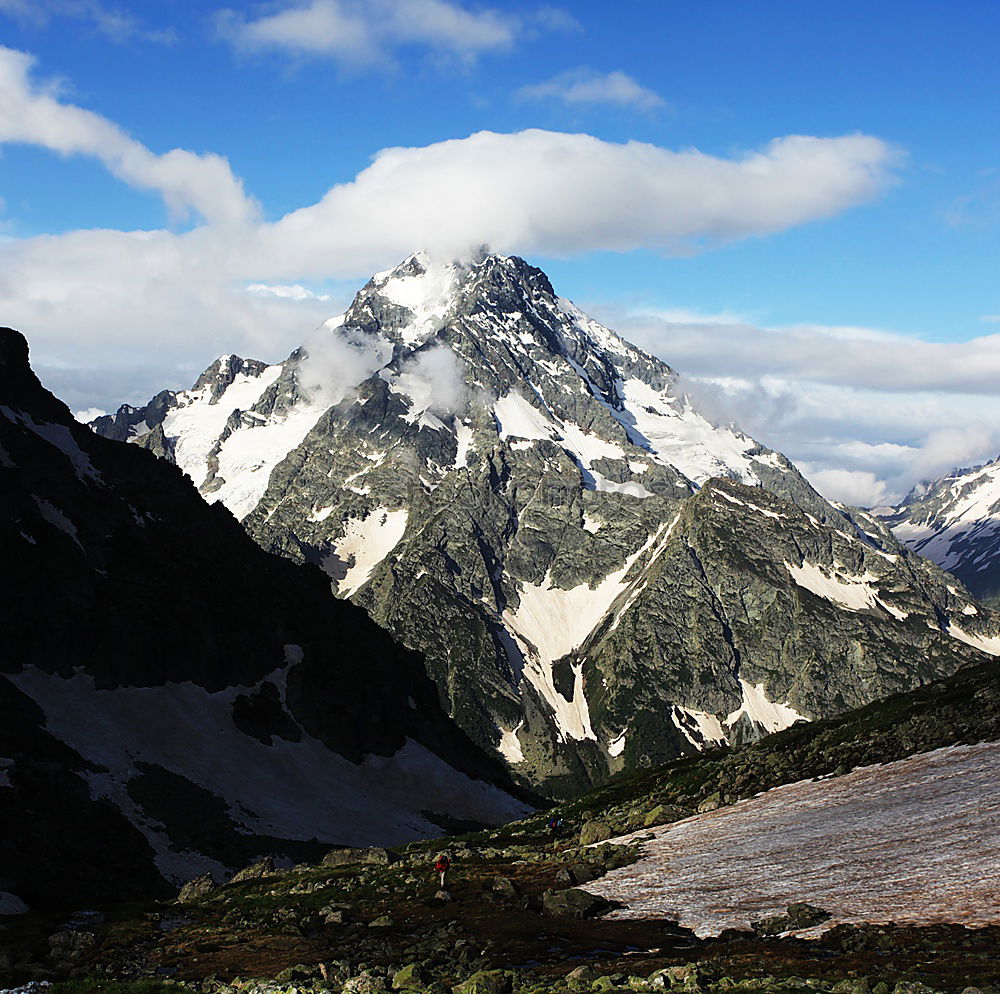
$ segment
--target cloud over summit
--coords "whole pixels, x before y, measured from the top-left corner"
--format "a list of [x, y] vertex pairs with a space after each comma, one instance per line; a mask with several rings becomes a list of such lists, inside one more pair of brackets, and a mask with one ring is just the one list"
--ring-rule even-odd
[[[878, 137], [860, 134], [831, 137], [788, 135], [741, 153], [725, 156], [539, 129], [502, 133], [487, 130], [422, 146], [383, 148], [352, 180], [332, 186], [319, 200], [269, 221], [224, 157], [181, 149], [151, 150], [106, 117], [66, 101], [54, 85], [39, 79], [31, 55], [0, 47], [0, 143], [30, 144], [66, 156], [89, 156], [129, 186], [157, 194], [174, 214], [193, 213], [195, 226], [183, 231], [82, 230], [0, 242], [0, 299], [6, 322], [27, 332], [40, 366], [100, 368], [109, 385], [122, 368], [158, 369], [155, 387], [182, 385], [215, 354], [235, 351], [271, 360], [280, 358], [347, 300], [329, 281], [358, 281], [423, 247], [442, 257], [472, 254], [485, 242], [500, 252], [549, 257], [636, 249], [685, 254], [827, 218], [878, 197], [893, 182], [900, 153]], [[714, 332], [716, 375], [760, 377], [762, 357], [786, 370], [788, 383], [811, 376], [824, 381], [860, 367], [844, 360], [859, 348], [846, 334], [834, 342], [786, 329], [776, 350], [772, 332], [725, 327]], [[440, 43], [477, 51], [504, 44], [504, 27], [487, 9], [467, 10], [441, 0], [394, 4], [393, 38], [417, 39], [432, 30]], [[948, 350], [927, 356], [927, 385], [959, 362], [972, 390], [994, 369], [990, 345], [983, 339], [960, 361]], [[673, 328], [669, 349], [658, 350], [673, 366], [704, 378], [712, 360], [697, 344], [705, 329]], [[369, 6], [319, 1], [281, 9], [302, 15], [368, 17]], [[125, 398], [116, 392], [74, 395], [76, 406], [105, 405]], [[649, 348], [646, 337], [657, 333], [636, 319], [621, 329]], [[778, 419], [790, 404], [771, 395], [755, 410], [769, 414]], [[904, 374], [888, 363], [887, 382]], [[744, 369], [725, 373], [740, 356]], [[381, 34], [371, 44], [389, 44]]]

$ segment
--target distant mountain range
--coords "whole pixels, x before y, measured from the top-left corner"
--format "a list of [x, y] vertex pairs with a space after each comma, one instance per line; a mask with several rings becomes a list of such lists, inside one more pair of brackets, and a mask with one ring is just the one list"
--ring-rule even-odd
[[143, 408], [126, 407], [92, 424], [97, 433], [149, 449], [185, 470], [208, 501], [225, 503], [264, 549], [322, 567], [339, 596], [353, 600], [406, 645], [423, 653], [445, 708], [477, 743], [502, 755], [523, 783], [567, 797], [621, 769], [644, 766], [725, 742], [742, 741], [919, 685], [1000, 651], [1000, 627], [959, 582], [899, 542], [878, 516], [831, 504], [814, 491], [790, 462], [730, 425], [713, 423], [678, 387], [676, 373], [558, 297], [544, 273], [518, 258], [484, 254], [472, 263], [441, 263], [419, 253], [367, 282], [345, 314], [326, 323], [305, 345], [276, 366], [228, 355], [214, 362], [189, 391], [161, 393]]
[[961, 580], [975, 596], [992, 605], [1000, 604], [1000, 458], [974, 468], [957, 470], [937, 480], [922, 483], [911, 492], [899, 507], [879, 509], [878, 513], [901, 541], [915, 551], [929, 558]]
[[207, 869], [219, 875], [266, 853], [294, 859], [320, 855], [332, 845], [390, 844], [435, 835], [458, 823], [498, 824], [528, 810], [497, 758], [479, 751], [443, 712], [419, 656], [400, 647], [356, 606], [335, 599], [321, 570], [268, 554], [255, 545], [225, 507], [207, 505], [181, 471], [140, 448], [108, 441], [75, 422], [66, 406], [43, 389], [29, 367], [26, 341], [15, 331], [0, 328], [0, 546], [5, 566], [0, 695], [0, 914], [25, 907], [90, 907], [95, 902], [170, 893], [179, 882]]

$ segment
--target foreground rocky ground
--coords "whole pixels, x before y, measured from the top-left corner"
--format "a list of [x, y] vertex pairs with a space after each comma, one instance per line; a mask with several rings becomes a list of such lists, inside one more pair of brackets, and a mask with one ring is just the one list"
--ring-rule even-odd
[[[327, 864], [274, 872], [266, 862], [248, 870], [248, 878], [199, 893], [190, 887], [184, 901], [114, 909], [102, 919], [10, 921], [5, 936], [8, 986], [38, 979], [61, 980], [51, 994], [80, 994], [89, 990], [140, 994], [229, 991], [250, 994], [342, 991], [354, 994], [379, 994], [390, 989], [438, 994], [529, 994], [550, 990], [818, 991], [839, 994], [920, 994], [927, 991], [1000, 990], [1000, 927], [840, 925], [813, 940], [768, 936], [773, 921], [703, 939], [672, 922], [648, 918], [622, 921], [601, 916], [610, 906], [585, 890], [590, 878], [636, 859], [638, 848], [607, 845], [586, 849], [562, 839], [551, 845], [542, 833], [501, 849], [455, 841], [447, 895], [438, 893], [432, 869], [435, 849], [411, 846], [394, 859], [385, 849], [336, 853]], [[802, 923], [823, 915], [806, 905]]]
[[[219, 887], [206, 877], [186, 887], [181, 900], [117, 906], [89, 915], [8, 915], [0, 932], [0, 988], [54, 980], [50, 994], [185, 994], [381, 993], [390, 989], [435, 994], [540, 994], [545, 991], [817, 991], [832, 994], [918, 994], [967, 991], [1000, 992], [1000, 927], [996, 924], [841, 923], [808, 940], [788, 933], [822, 923], [839, 910], [797, 905], [814, 895], [786, 890], [790, 913], [748, 920], [707, 939], [649, 909], [639, 917], [621, 919], [614, 904], [595, 894], [643, 858], [643, 845], [665, 825], [704, 823], [696, 814], [738, 812], [754, 803], [730, 805], [783, 784], [819, 779], [815, 787], [848, 788], [867, 768], [948, 747], [1000, 741], [1000, 668], [990, 663], [832, 721], [795, 727], [742, 750], [714, 753], [615, 781], [579, 800], [497, 829], [408, 845], [397, 850], [334, 850], [320, 862], [279, 870], [266, 859]], [[996, 824], [988, 806], [982, 809], [981, 831], [953, 853], [955, 862], [975, 867]], [[455, 860], [442, 894], [432, 865], [445, 845]], [[611, 844], [606, 839], [640, 829], [631, 844]], [[914, 836], [906, 843], [917, 862], [923, 840]], [[865, 827], [843, 821], [843, 832], [855, 835]], [[996, 755], [983, 747], [953, 754]], [[562, 820], [555, 833], [547, 827], [552, 816]], [[858, 879], [859, 892], [879, 883]], [[989, 921], [972, 913], [958, 920]], [[984, 862], [981, 884], [992, 879]], [[882, 819], [892, 824], [891, 806]]]

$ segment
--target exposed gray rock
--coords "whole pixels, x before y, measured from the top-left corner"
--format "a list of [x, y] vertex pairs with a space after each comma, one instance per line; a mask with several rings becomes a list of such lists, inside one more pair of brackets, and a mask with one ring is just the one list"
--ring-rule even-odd
[[265, 877], [274, 875], [276, 871], [274, 861], [272, 857], [265, 857], [265, 858], [235, 873], [229, 882], [236, 883], [253, 880], [257, 880]]
[[176, 899], [181, 903], [190, 903], [196, 901], [216, 889], [217, 885], [211, 873], [205, 873], [194, 878], [183, 885]]
[[512, 989], [512, 978], [510, 972], [499, 970], [487, 970], [475, 973], [465, 981], [451, 988], [455, 994], [508, 994]]
[[92, 932], [81, 930], [68, 929], [54, 933], [49, 939], [50, 958], [58, 963], [77, 964], [83, 962], [95, 950], [97, 943], [96, 936]]
[[[406, 645], [422, 652], [445, 708], [478, 744], [501, 752], [520, 778], [554, 795], [571, 795], [613, 773], [728, 744], [742, 745], [796, 721], [824, 717], [939, 677], [984, 656], [956, 635], [954, 618], [973, 640], [998, 636], [1000, 627], [952, 578], [905, 548], [876, 517], [828, 503], [786, 459], [730, 425], [714, 424], [678, 389], [676, 372], [558, 299], [545, 274], [519, 259], [487, 255], [470, 264], [441, 265], [420, 254], [369, 281], [329, 332], [331, 349], [351, 348], [369, 359], [372, 373], [347, 395], [327, 396], [312, 383], [315, 359], [297, 349], [281, 367], [244, 375], [269, 383], [244, 411], [226, 389], [182, 402], [234, 406], [223, 427], [197, 450], [213, 449], [207, 463], [187, 467], [209, 498], [226, 501], [264, 549], [323, 566], [337, 594], [356, 601]], [[226, 445], [263, 425], [289, 432], [288, 451], [254, 487], [223, 480]], [[160, 421], [166, 441], [187, 429], [169, 411]], [[224, 383], [226, 370], [213, 367], [208, 382]]]
[[602, 897], [578, 888], [571, 888], [566, 890], [545, 893], [542, 900], [544, 913], [552, 917], [580, 919], [597, 917], [616, 907], [613, 903]]
[[508, 878], [499, 876], [493, 879], [491, 887], [492, 891], [504, 898], [513, 899], [519, 896], [519, 892], [515, 884]]

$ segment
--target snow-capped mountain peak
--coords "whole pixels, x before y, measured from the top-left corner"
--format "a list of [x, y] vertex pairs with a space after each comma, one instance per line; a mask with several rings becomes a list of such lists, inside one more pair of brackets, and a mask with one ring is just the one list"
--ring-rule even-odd
[[882, 517], [903, 543], [956, 575], [979, 597], [995, 601], [1000, 595], [1000, 458], [968, 469], [956, 470], [936, 481], [923, 482], [911, 492], [899, 507], [885, 510]]
[[[441, 261], [419, 252], [365, 283], [349, 307], [279, 366], [238, 374], [208, 408], [226, 414], [221, 432], [177, 401], [138, 443], [156, 446], [200, 482], [205, 498], [225, 502], [264, 548], [322, 565], [339, 595], [358, 601], [409, 646], [422, 650], [447, 708], [479, 743], [496, 747], [531, 783], [566, 793], [617, 768], [774, 730], [800, 716], [818, 716], [951, 669], [976, 651], [960, 640], [985, 647], [996, 634], [992, 620], [963, 612], [972, 599], [898, 544], [877, 520], [836, 508], [817, 495], [787, 459], [730, 425], [715, 424], [680, 389], [675, 371], [557, 296], [546, 274], [519, 258], [485, 253], [468, 262]], [[238, 395], [240, 376], [268, 381], [255, 399]]]

